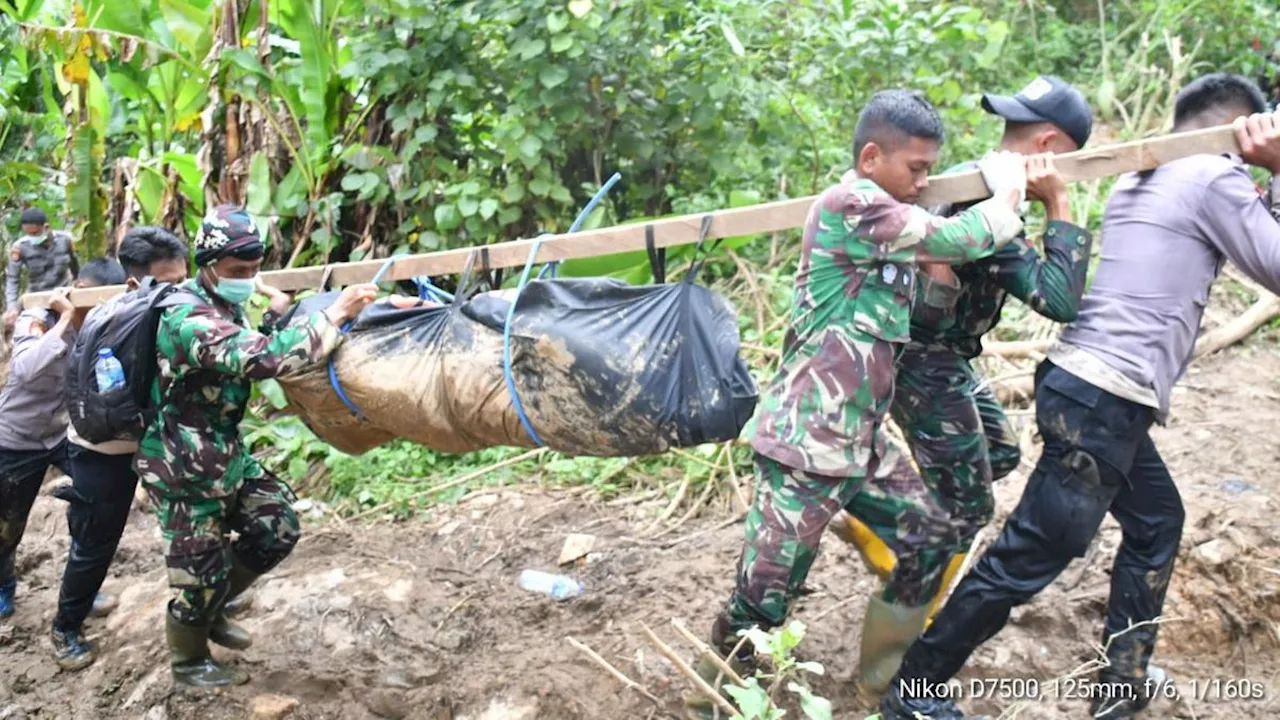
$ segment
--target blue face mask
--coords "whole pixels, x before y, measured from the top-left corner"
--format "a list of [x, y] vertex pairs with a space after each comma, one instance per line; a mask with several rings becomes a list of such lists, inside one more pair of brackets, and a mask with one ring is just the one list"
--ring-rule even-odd
[[228, 302], [235, 305], [242, 305], [256, 292], [256, 277], [248, 279], [218, 278], [215, 293]]

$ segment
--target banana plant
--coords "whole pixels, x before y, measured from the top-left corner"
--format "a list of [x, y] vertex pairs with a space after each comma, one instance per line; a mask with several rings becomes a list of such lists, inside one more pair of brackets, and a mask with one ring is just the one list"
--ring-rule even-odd
[[[337, 230], [344, 194], [331, 188], [333, 174], [338, 165], [340, 148], [348, 143], [373, 103], [366, 103], [361, 114], [347, 114], [343, 101], [348, 82], [339, 72], [342, 65], [350, 60], [350, 51], [338, 43], [337, 21], [356, 6], [347, 0], [282, 0], [271, 5], [270, 25], [284, 33], [268, 37], [269, 52], [240, 49], [223, 51], [221, 59], [228, 86], [253, 105], [272, 127], [285, 149], [286, 158], [275, 158], [262, 149], [250, 159], [246, 203], [252, 214], [295, 220], [295, 241], [287, 265], [292, 266], [317, 255], [326, 258], [340, 240]], [[288, 166], [288, 172], [272, 173], [273, 167]]]

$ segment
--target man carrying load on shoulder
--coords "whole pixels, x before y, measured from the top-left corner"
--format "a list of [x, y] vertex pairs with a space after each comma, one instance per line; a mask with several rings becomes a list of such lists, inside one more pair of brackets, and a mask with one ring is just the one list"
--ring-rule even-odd
[[[83, 439], [71, 424], [68, 428], [68, 453], [73, 484], [57, 490], [57, 495], [69, 503], [67, 515], [71, 541], [51, 633], [56, 662], [65, 670], [76, 670], [88, 666], [96, 657], [96, 647], [83, 636], [83, 624], [90, 613], [90, 603], [99, 593], [127, 523], [138, 479], [132, 465], [137, 443], [128, 439], [116, 439], [95, 445]], [[187, 244], [164, 228], [144, 226], [131, 229], [120, 243], [117, 256], [127, 275], [126, 284], [133, 291], [146, 276], [160, 283], [182, 283], [188, 276], [189, 253]], [[86, 322], [91, 323], [99, 316], [112, 314], [128, 294], [123, 293], [89, 311]]]
[[[88, 309], [78, 311], [67, 298], [70, 287], [55, 291], [48, 308], [25, 309], [17, 318], [8, 375], [0, 397], [0, 620], [14, 614], [16, 590], [15, 554], [48, 468], [53, 466], [70, 475], [67, 444], [68, 415], [65, 388], [68, 358]], [[114, 259], [100, 258], [85, 264], [74, 284], [81, 288], [123, 283], [124, 271]], [[86, 613], [96, 604], [100, 615], [110, 611], [110, 599], [87, 597]]]
[[[1021, 461], [1019, 442], [988, 382], [975, 371], [970, 362], [982, 353], [982, 338], [998, 324], [1006, 297], [1013, 295], [1039, 314], [1056, 322], [1070, 322], [1076, 317], [1084, 289], [1092, 245], [1091, 233], [1073, 222], [1066, 185], [1053, 166], [1052, 154], [1076, 151], [1086, 143], [1091, 132], [1091, 111], [1082, 93], [1056, 77], [1038, 77], [1014, 96], [984, 95], [983, 108], [1007, 121], [1000, 149], [1029, 156], [1027, 196], [1043, 203], [1046, 217], [1042, 256], [1023, 234], [991, 256], [960, 266], [932, 265], [921, 268], [912, 315], [911, 338], [899, 360], [892, 416], [903, 432], [925, 482], [942, 503], [956, 530], [951, 560], [930, 612], [935, 612], [977, 533], [993, 517], [994, 501], [991, 484], [1012, 472]], [[890, 573], [895, 560], [885, 543], [849, 513], [832, 526], [842, 538], [855, 544], [882, 578]], [[925, 288], [954, 297], [950, 307], [933, 307], [925, 302]], [[932, 208], [933, 213], [949, 217], [971, 205]], [[974, 170], [974, 163], [963, 163], [947, 172]]]
[[[899, 562], [876, 601], [903, 615], [922, 618], [948, 559], [935, 537], [949, 531], [946, 515], [884, 434], [882, 425], [893, 395], [895, 355], [907, 340], [916, 262], [962, 263], [988, 256], [1013, 239], [1023, 227], [1016, 210], [1025, 191], [1025, 160], [1012, 153], [993, 154], [979, 164], [995, 196], [948, 220], [913, 206], [926, 186], [944, 135], [939, 116], [925, 99], [907, 90], [878, 92], [861, 113], [854, 136], [854, 167], [816, 201], [807, 219], [782, 367], [762, 399], [754, 439], [758, 488], [747, 522], [734, 593], [712, 627], [712, 645], [726, 658], [738, 642], [737, 633], [757, 625], [766, 630], [781, 625], [814, 560], [823, 530], [842, 507], [851, 505], [865, 523], [890, 537]], [[897, 667], [881, 668], [878, 657], [862, 666], [860, 681], [886, 682]], [[688, 702], [691, 716], [708, 718], [714, 709], [708, 698], [692, 698]], [[750, 664], [754, 651], [749, 642], [729, 662], [743, 669]], [[711, 683], [720, 672], [704, 658], [698, 670]], [[881, 482], [892, 474], [903, 481], [891, 487]], [[914, 528], [912, 533], [893, 535], [906, 522]]]
[[[1151, 426], [1168, 421], [1172, 388], [1188, 367], [1212, 283], [1227, 259], [1273, 293], [1280, 291], [1280, 114], [1270, 113], [1258, 87], [1245, 78], [1220, 73], [1199, 78], [1182, 89], [1175, 101], [1174, 132], [1186, 132], [1234, 123], [1241, 154], [1193, 155], [1117, 179], [1103, 218], [1101, 261], [1076, 319], [1065, 328], [1036, 371], [1036, 423], [1045, 446], [1021, 498], [996, 540], [965, 576], [929, 628], [906, 653], [881, 709], [884, 720], [952, 720], [965, 717], [954, 703], [936, 692], [957, 674], [974, 651], [1003, 628], [1013, 608], [1024, 604], [1055, 580], [1073, 559], [1083, 557], [1108, 512], [1121, 526], [1122, 538], [1111, 573], [1111, 588], [1101, 641], [1107, 663], [1080, 696], [1091, 698], [1091, 717], [1118, 720], [1136, 717], [1162, 688], [1150, 662], [1186, 516], [1178, 490], [1149, 433]], [[1246, 163], [1271, 171], [1269, 198], [1260, 197]]]
[[[208, 641], [240, 650], [252, 644], [248, 633], [225, 618], [225, 603], [246, 590], [255, 579], [283, 561], [298, 540], [299, 523], [289, 503], [287, 486], [259, 464], [244, 446], [238, 428], [249, 400], [252, 382], [325, 360], [338, 344], [340, 325], [356, 316], [376, 295], [375, 285], [349, 286], [327, 310], [298, 318], [268, 335], [250, 330], [243, 305], [256, 291], [271, 295], [272, 310], [281, 314], [288, 306], [287, 296], [262, 284], [258, 277], [265, 249], [257, 230], [243, 209], [225, 204], [209, 212], [196, 239], [197, 277], [183, 286], [201, 301], [167, 308], [162, 314], [156, 339], [159, 372], [151, 393], [159, 411], [142, 438], [134, 466], [154, 506], [165, 539], [170, 586], [177, 591], [166, 612], [166, 635], [172, 655], [171, 668], [175, 682], [196, 686], [217, 686], [244, 683], [249, 675], [212, 659]], [[239, 536], [233, 544], [227, 536], [233, 529]]]

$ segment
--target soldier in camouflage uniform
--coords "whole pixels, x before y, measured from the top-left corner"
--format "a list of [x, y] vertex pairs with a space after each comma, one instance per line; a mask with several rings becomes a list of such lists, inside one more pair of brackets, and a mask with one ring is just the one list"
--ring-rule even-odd
[[[1044, 204], [1047, 218], [1043, 258], [1022, 234], [993, 255], [958, 267], [934, 266], [921, 270], [913, 307], [911, 339], [900, 358], [892, 416], [903, 431], [926, 484], [943, 504], [955, 529], [953, 554], [933, 606], [933, 612], [960, 566], [975, 534], [992, 519], [995, 504], [990, 484], [1016, 469], [1020, 461], [1019, 442], [989, 384], [969, 364], [982, 352], [981, 338], [998, 323], [1006, 297], [1012, 295], [1049, 320], [1065, 323], [1075, 319], [1085, 284], [1092, 241], [1089, 231], [1073, 223], [1065, 182], [1053, 167], [1051, 153], [1073, 152], [1084, 145], [1091, 131], [1091, 111], [1082, 93], [1056, 77], [1037, 78], [1014, 97], [986, 95], [983, 108], [1007, 120], [1001, 149], [1032, 156], [1027, 180], [1029, 194]], [[854, 517], [854, 507], [832, 526], [846, 540], [855, 543], [878, 574], [887, 575], [894, 563], [889, 547]], [[933, 213], [949, 217], [969, 206], [932, 208]], [[949, 172], [974, 169], [968, 162]]]
[[79, 272], [78, 260], [75, 255], [72, 237], [68, 233], [51, 231], [44, 211], [38, 208], [28, 208], [21, 216], [22, 235], [10, 248], [6, 276], [5, 301], [6, 312], [4, 318], [5, 326], [11, 328], [20, 311], [19, 296], [21, 275], [24, 268], [27, 272], [27, 292], [42, 292], [69, 285]]
[[[327, 359], [339, 340], [338, 327], [372, 300], [377, 289], [372, 285], [350, 286], [328, 310], [300, 318], [268, 335], [250, 331], [243, 305], [256, 290], [272, 295], [271, 310], [278, 315], [288, 308], [288, 296], [264, 288], [257, 276], [265, 250], [256, 229], [243, 209], [222, 205], [209, 213], [196, 239], [198, 276], [183, 286], [204, 302], [176, 306], [163, 311], [156, 339], [159, 373], [151, 394], [160, 410], [140, 443], [134, 466], [154, 505], [167, 546], [166, 555], [170, 585], [179, 592], [167, 607], [166, 624], [174, 680], [186, 685], [215, 686], [246, 682], [248, 674], [212, 660], [207, 641], [238, 649], [250, 646], [249, 634], [225, 618], [223, 605], [288, 556], [298, 538], [299, 525], [289, 503], [287, 486], [257, 462], [244, 446], [238, 428], [249, 400], [252, 382]], [[226, 535], [233, 529], [240, 536], [233, 544]]]
[[[865, 617], [859, 684], [886, 686], [901, 654], [923, 627], [923, 613], [947, 560], [937, 536], [950, 531], [946, 516], [901, 454], [887, 442], [882, 425], [893, 397], [895, 356], [907, 339], [916, 262], [968, 262], [990, 255], [1021, 231], [1021, 220], [1014, 210], [1023, 196], [1023, 158], [1009, 153], [991, 155], [981, 165], [995, 196], [947, 220], [912, 205], [923, 190], [943, 137], [942, 123], [926, 100], [902, 89], [877, 94], [860, 115], [854, 143], [855, 167], [818, 198], [808, 216], [781, 369], [761, 399], [753, 442], [758, 483], [733, 594], [712, 627], [712, 645], [727, 657], [737, 642], [736, 634], [755, 625], [767, 629], [781, 625], [815, 557], [821, 535], [841, 507], [852, 505], [862, 520], [885, 535], [899, 559], [882, 592], [871, 599]], [[704, 718], [713, 710], [706, 698], [688, 698], [690, 715]], [[742, 666], [750, 662], [753, 649], [745, 647], [729, 661]], [[705, 660], [698, 669], [710, 681], [719, 672]]]

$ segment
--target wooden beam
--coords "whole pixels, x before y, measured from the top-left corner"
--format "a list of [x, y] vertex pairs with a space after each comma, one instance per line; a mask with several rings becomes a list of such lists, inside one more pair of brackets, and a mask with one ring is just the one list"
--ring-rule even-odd
[[[709, 235], [712, 239], [773, 232], [802, 227], [816, 196], [757, 205], [545, 237], [535, 260], [539, 263], [598, 256], [645, 249], [645, 225], [653, 226], [655, 246], [664, 247], [696, 243], [704, 215], [713, 217]], [[1056, 157], [1055, 161], [1067, 182], [1076, 182], [1147, 169], [1194, 154], [1215, 154], [1240, 151], [1231, 126], [1222, 126], [1078, 151]], [[327, 272], [334, 287], [369, 281], [384, 266], [385, 259], [263, 272], [264, 281], [286, 292], [319, 287]], [[462, 272], [472, 254], [476, 254], [475, 267], [482, 267], [480, 246], [398, 257], [384, 280], [402, 280], [420, 276], [450, 275]], [[991, 195], [977, 170], [931, 178], [918, 204], [925, 206], [979, 200]], [[524, 239], [483, 246], [489, 269], [524, 266], [535, 241]], [[123, 291], [123, 285], [72, 291], [70, 298], [76, 307], [91, 307]], [[23, 295], [23, 307], [48, 306], [49, 292]]]

